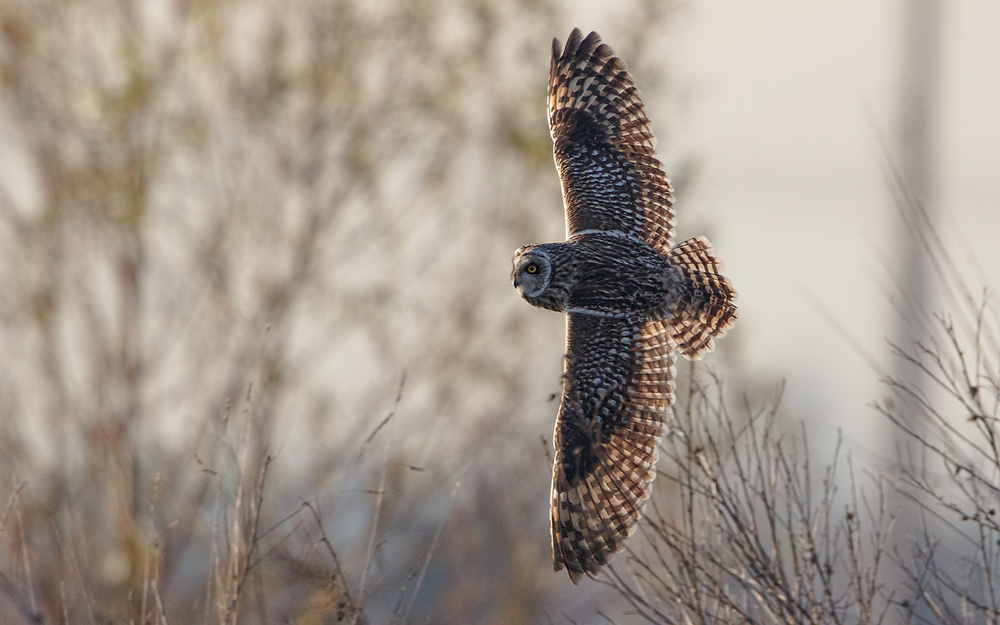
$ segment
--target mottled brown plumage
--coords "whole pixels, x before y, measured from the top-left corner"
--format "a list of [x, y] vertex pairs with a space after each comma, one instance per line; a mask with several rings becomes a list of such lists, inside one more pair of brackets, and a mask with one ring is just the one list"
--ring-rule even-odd
[[575, 28], [564, 49], [554, 40], [548, 99], [548, 114], [556, 164], [561, 177], [568, 241], [522, 247], [515, 254], [512, 281], [522, 296], [535, 306], [568, 313], [563, 393], [554, 433], [555, 456], [552, 485], [551, 526], [554, 568], [566, 568], [575, 584], [584, 573], [594, 577], [636, 528], [655, 478], [659, 444], [673, 403], [674, 350], [690, 358], [701, 358], [732, 325], [736, 317], [735, 294], [706, 238], [698, 237], [673, 246], [673, 193], [665, 172], [654, 151], [654, 140], [640, 95], [625, 67], [595, 32], [585, 37]]

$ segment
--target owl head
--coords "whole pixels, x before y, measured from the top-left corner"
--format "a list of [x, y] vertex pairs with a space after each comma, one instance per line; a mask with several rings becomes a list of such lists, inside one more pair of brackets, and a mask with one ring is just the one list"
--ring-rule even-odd
[[533, 246], [525, 246], [516, 251], [513, 258], [512, 284], [524, 298], [539, 297], [550, 284], [552, 270], [550, 257], [545, 251]]
[[551, 293], [546, 293], [549, 289], [553, 274], [553, 267], [551, 258], [547, 251], [540, 246], [525, 246], [516, 251], [513, 258], [512, 283], [524, 299], [539, 307], [558, 309], [553, 302], [549, 302]]

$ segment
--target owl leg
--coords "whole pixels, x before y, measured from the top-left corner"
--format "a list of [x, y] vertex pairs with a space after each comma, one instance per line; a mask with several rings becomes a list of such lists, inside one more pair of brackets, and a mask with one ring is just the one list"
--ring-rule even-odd
[[735, 300], [737, 295], [728, 279], [721, 274], [723, 264], [712, 254], [712, 244], [704, 237], [697, 237], [677, 244], [670, 250], [669, 257], [673, 274], [670, 279], [670, 297], [667, 307], [665, 322], [670, 331], [671, 339], [684, 356], [690, 359], [698, 359], [714, 348], [714, 338], [722, 337], [733, 324], [736, 318]]

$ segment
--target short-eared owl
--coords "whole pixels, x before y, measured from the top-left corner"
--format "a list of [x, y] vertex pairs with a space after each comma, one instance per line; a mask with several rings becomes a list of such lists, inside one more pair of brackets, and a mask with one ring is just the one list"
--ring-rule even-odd
[[673, 190], [653, 148], [654, 140], [639, 92], [621, 60], [593, 32], [585, 38], [575, 28], [564, 48], [554, 39], [548, 91], [548, 119], [561, 183], [567, 226], [567, 242], [524, 246], [514, 253], [512, 282], [524, 299], [535, 306], [567, 313], [567, 339], [563, 391], [554, 434], [555, 456], [551, 493], [551, 536], [555, 571], [565, 567], [576, 584], [584, 573], [593, 577], [634, 531], [651, 491], [660, 440], [673, 403], [674, 349], [691, 359], [701, 358], [732, 325], [736, 317], [735, 292], [703, 236], [673, 245]]

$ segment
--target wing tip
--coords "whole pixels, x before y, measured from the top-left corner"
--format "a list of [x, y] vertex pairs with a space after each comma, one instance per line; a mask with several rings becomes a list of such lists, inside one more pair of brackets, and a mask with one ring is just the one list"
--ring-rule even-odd
[[600, 48], [601, 52], [600, 56], [613, 56], [613, 52], [607, 44], [603, 44], [600, 35], [595, 31], [591, 31], [585, 38], [580, 28], [576, 27], [571, 31], [564, 47], [558, 38], [553, 38], [552, 45], [552, 55], [553, 63], [564, 62], [579, 56], [590, 55]]

